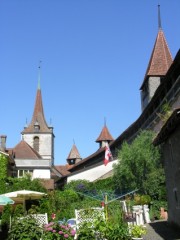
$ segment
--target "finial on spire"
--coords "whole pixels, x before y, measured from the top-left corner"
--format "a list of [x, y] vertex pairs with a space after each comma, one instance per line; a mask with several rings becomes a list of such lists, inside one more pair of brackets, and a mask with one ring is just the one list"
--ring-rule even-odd
[[75, 146], [75, 141], [73, 137], [73, 143]]
[[38, 89], [40, 89], [40, 84], [41, 70], [41, 61], [42, 63], [41, 59], [39, 62], [39, 66], [38, 69], [39, 71], [38, 76], [39, 74], [38, 79]]
[[162, 29], [161, 21], [160, 10], [160, 5], [158, 5], [158, 28], [161, 29]]
[[106, 126], [106, 117], [104, 117], [104, 126]]
[[28, 122], [26, 117], [25, 125], [24, 128], [27, 128], [28, 124], [27, 122]]

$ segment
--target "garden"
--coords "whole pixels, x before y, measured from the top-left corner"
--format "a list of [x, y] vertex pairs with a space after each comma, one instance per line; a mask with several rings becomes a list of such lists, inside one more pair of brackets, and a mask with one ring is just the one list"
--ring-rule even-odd
[[[22, 204], [8, 205], [4, 206], [1, 217], [2, 230], [7, 233], [6, 240], [40, 240], [63, 239], [71, 239], [86, 240], [90, 239], [105, 240], [127, 240], [133, 237], [139, 237], [147, 232], [142, 226], [129, 226], [128, 221], [131, 220], [134, 206], [148, 206], [149, 210], [150, 220], [160, 219], [160, 210], [162, 207], [167, 211], [167, 206], [164, 171], [161, 159], [160, 150], [152, 145], [153, 134], [149, 131], [144, 131], [130, 144], [125, 142], [117, 153], [119, 163], [114, 168], [114, 172], [113, 177], [92, 182], [81, 180], [73, 181], [65, 185], [63, 189], [58, 189], [48, 192], [43, 187], [38, 179], [31, 180], [30, 175], [20, 179], [1, 176], [0, 194], [27, 188], [34, 191], [39, 191], [47, 194], [40, 199], [26, 201], [26, 212]], [[84, 221], [76, 228], [68, 224], [66, 220], [76, 218], [75, 210], [85, 209], [85, 216], [91, 215], [94, 208], [104, 208], [104, 215], [93, 217], [91, 221]], [[33, 215], [47, 213], [48, 219], [48, 224], [40, 226]], [[126, 201], [127, 213], [126, 215], [120, 203], [121, 200]]]

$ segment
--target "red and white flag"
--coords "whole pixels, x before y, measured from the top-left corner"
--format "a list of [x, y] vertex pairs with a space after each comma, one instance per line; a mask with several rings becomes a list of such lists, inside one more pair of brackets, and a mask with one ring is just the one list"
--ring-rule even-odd
[[112, 158], [112, 154], [109, 147], [108, 143], [106, 143], [105, 150], [105, 154], [104, 165], [106, 166]]

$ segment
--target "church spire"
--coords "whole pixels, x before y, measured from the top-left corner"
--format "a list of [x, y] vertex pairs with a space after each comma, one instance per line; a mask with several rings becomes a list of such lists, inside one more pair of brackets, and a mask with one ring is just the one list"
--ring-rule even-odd
[[31, 122], [24, 130], [23, 133], [26, 132], [51, 132], [51, 130], [48, 126], [46, 122], [44, 114], [42, 98], [40, 86], [40, 65], [39, 63], [38, 72], [38, 85], [36, 97], [35, 103], [34, 110]]

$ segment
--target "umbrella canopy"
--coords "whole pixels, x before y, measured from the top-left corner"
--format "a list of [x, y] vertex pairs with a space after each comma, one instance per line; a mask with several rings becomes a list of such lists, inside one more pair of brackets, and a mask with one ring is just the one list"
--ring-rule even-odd
[[5, 196], [13, 199], [14, 200], [22, 199], [25, 200], [31, 199], [32, 200], [43, 198], [42, 197], [47, 194], [44, 193], [35, 191], [27, 190], [18, 190], [20, 191], [16, 191], [3, 194]]
[[25, 211], [25, 200], [33, 200], [40, 199], [47, 194], [44, 193], [35, 191], [27, 190], [18, 190], [20, 191], [16, 191], [3, 194], [5, 196], [11, 198], [16, 202], [20, 202], [23, 203], [24, 209]]
[[10, 198], [6, 196], [2, 195], [0, 195], [0, 205], [14, 204], [14, 201]]

